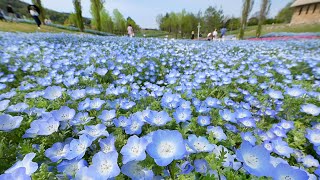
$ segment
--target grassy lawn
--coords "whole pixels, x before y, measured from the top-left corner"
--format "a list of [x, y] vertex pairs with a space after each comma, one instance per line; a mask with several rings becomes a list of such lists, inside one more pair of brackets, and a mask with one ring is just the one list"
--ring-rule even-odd
[[[280, 24], [277, 24], [273, 25], [264, 25], [262, 29], [262, 35], [267, 34], [273, 32], [293, 32], [297, 33], [304, 32], [320, 32], [320, 24], [304, 25], [298, 25]], [[251, 37], [256, 35], [256, 30], [257, 26], [249, 26], [245, 32], [245, 37]], [[234, 35], [238, 35], [239, 31], [240, 30], [236, 30], [235, 31], [231, 31], [227, 34], [229, 35], [231, 34]]]
[[25, 32], [29, 33], [36, 32], [48, 32], [57, 33], [61, 32], [70, 33], [77, 33], [79, 32], [70, 31], [53, 27], [42, 25], [40, 30], [38, 30], [37, 26], [34, 24], [21, 23], [9, 22], [0, 21], [0, 31], [13, 32]]

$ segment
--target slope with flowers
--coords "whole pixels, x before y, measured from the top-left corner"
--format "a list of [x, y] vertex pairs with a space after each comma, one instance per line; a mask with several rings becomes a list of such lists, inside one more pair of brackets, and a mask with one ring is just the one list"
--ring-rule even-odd
[[264, 179], [316, 179], [320, 174], [319, 164], [320, 146], [320, 125], [319, 121], [320, 107], [320, 56], [319, 40], [297, 41], [245, 41], [205, 42], [109, 37], [99, 37], [87, 35], [55, 34], [38, 33], [34, 34], [0, 33], [0, 159], [0, 179], [14, 179], [18, 177], [22, 179], [107, 179], [111, 178], [122, 179], [128, 178], [137, 179], [250, 179], [257, 177]]

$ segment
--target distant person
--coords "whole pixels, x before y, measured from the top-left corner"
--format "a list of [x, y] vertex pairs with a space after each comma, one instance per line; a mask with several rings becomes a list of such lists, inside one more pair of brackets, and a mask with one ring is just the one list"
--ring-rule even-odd
[[227, 31], [228, 30], [224, 27], [220, 30], [221, 34], [221, 38], [224, 38], [225, 35]]
[[192, 31], [191, 39], [193, 40], [195, 37], [194, 31]]
[[41, 22], [39, 18], [40, 13], [40, 9], [35, 5], [29, 5], [28, 8], [28, 10], [31, 16], [32, 16], [36, 23], [38, 27], [38, 29], [41, 29]]
[[4, 13], [0, 8], [0, 20], [6, 21], [4, 20], [6, 20], [4, 14]]
[[15, 14], [11, 5], [12, 4], [8, 4], [7, 7], [7, 11], [9, 18], [10, 16], [10, 20], [12, 23], [15, 17]]
[[207, 38], [208, 41], [211, 41], [213, 37], [212, 33], [210, 33], [212, 32], [208, 33]]
[[218, 35], [217, 29], [215, 29], [212, 34], [213, 35], [213, 39], [215, 39], [219, 36]]
[[133, 37], [134, 36], [134, 32], [132, 27], [130, 23], [129, 26], [127, 28], [128, 33], [128, 37]]

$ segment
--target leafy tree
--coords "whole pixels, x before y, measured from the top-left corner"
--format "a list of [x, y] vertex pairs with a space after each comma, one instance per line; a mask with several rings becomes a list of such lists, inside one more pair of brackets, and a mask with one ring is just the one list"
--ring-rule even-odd
[[288, 3], [277, 15], [276, 18], [277, 22], [282, 23], [290, 23], [294, 10], [295, 9], [291, 8], [291, 6], [293, 2]]
[[77, 24], [77, 15], [73, 13], [72, 12], [66, 20], [65, 20], [64, 24], [67, 25], [76, 26]]
[[108, 10], [107, 12], [104, 8], [100, 13], [102, 25], [101, 28], [102, 31], [107, 32], [113, 33], [114, 29], [114, 24], [111, 17], [108, 12]]
[[84, 30], [84, 27], [82, 15], [81, 1], [79, 0], [73, 0], [74, 8], [75, 6], [76, 18], [76, 23], [81, 32], [85, 31]]
[[211, 32], [215, 29], [218, 29], [222, 27], [223, 25], [223, 21], [224, 17], [223, 12], [220, 8], [220, 10], [217, 10], [215, 7], [209, 6], [206, 10], [204, 14], [204, 27], [207, 32]]
[[44, 22], [45, 18], [45, 10], [42, 5], [41, 0], [32, 0], [32, 3], [35, 5], [39, 7], [40, 11], [40, 16], [39, 14], [40, 17], [40, 19], [44, 24], [45, 20]]
[[247, 23], [248, 17], [252, 9], [254, 4], [254, 0], [243, 0], [243, 7], [241, 21], [239, 36], [239, 39], [243, 39], [244, 35], [244, 31], [247, 25]]
[[262, 4], [261, 6], [259, 18], [258, 25], [256, 33], [256, 36], [259, 37], [261, 36], [262, 26], [270, 9], [271, 3], [271, 1], [269, 0], [262, 0]]
[[127, 26], [131, 24], [131, 25], [133, 28], [135, 32], [139, 31], [140, 29], [139, 25], [130, 17], [128, 17], [126, 22]]
[[101, 16], [101, 11], [102, 11], [104, 7], [103, 5], [105, 1], [106, 0], [91, 0], [91, 13], [93, 17], [93, 21], [97, 22], [96, 23], [95, 25], [96, 25], [97, 30], [101, 31], [102, 27]]
[[125, 20], [123, 15], [122, 15], [118, 9], [114, 9], [113, 12], [113, 16], [114, 28], [116, 29], [114, 29], [117, 34], [125, 34], [126, 30], [126, 20]]
[[226, 25], [227, 29], [229, 29], [231, 31], [236, 30], [234, 29], [239, 29], [240, 25], [240, 18], [231, 17], [231, 18], [226, 21]]

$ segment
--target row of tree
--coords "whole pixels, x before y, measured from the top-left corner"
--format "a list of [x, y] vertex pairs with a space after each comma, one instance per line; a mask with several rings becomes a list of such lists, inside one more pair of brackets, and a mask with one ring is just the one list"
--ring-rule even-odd
[[[100, 31], [108, 32], [116, 34], [121, 34], [121, 35], [126, 33], [126, 29], [129, 24], [131, 24], [134, 30], [138, 31], [140, 28], [133, 19], [129, 17], [125, 19], [123, 15], [121, 14], [119, 10], [115, 9], [113, 12], [113, 16], [111, 17], [107, 10], [106, 10], [104, 6], [105, 0], [91, 0], [91, 6], [90, 8], [92, 16], [91, 23], [91, 27]], [[69, 18], [64, 22], [67, 24], [71, 24], [75, 25], [83, 32], [85, 27], [84, 24], [84, 19], [82, 15], [82, 11], [81, 0], [73, 0], [74, 7], [75, 13], [70, 14]], [[42, 5], [41, 0], [32, 0], [33, 4], [37, 5], [41, 11], [40, 16], [40, 21], [44, 22], [46, 15], [45, 10]]]
[[184, 10], [177, 13], [173, 12], [164, 14], [157, 15], [157, 23], [159, 24], [159, 28], [164, 31], [167, 31], [176, 35], [176, 36], [181, 35], [181, 37], [185, 37], [186, 34], [190, 35], [191, 31], [196, 31], [199, 22], [201, 25], [201, 32], [211, 32], [216, 29], [218, 30], [223, 27], [227, 28], [229, 30], [239, 30], [239, 38], [243, 40], [245, 28], [249, 25], [257, 25], [256, 34], [257, 38], [261, 36], [262, 26], [266, 24], [290, 22], [292, 11], [290, 7], [291, 3], [290, 3], [283, 9], [278, 14], [275, 19], [267, 19], [267, 16], [270, 9], [271, 4], [271, 0], [262, 0], [260, 10], [257, 12], [249, 19], [249, 16], [252, 10], [254, 4], [254, 0], [243, 0], [242, 9], [242, 14], [240, 18], [230, 17], [224, 15], [222, 10], [211, 6], [206, 9], [204, 13], [200, 11], [196, 14], [188, 12]]

